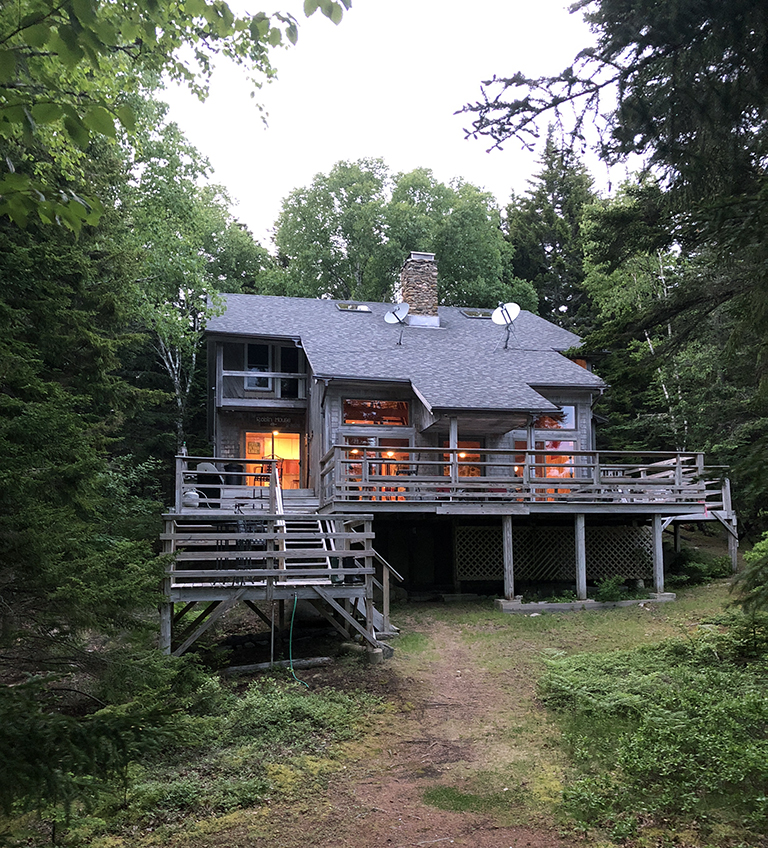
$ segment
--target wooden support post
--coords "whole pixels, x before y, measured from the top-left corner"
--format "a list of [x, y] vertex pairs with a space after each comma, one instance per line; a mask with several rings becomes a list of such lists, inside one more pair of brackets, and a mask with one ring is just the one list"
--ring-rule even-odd
[[449, 438], [450, 460], [451, 483], [457, 484], [459, 479], [458, 468], [458, 419], [452, 416], [449, 420]]
[[504, 597], [508, 600], [514, 599], [514, 575], [513, 552], [513, 528], [511, 515], [502, 515], [503, 550], [504, 574]]
[[249, 600], [242, 601], [250, 610], [256, 614], [258, 618], [268, 626], [271, 626], [273, 620], [265, 614], [259, 608], [254, 602]]
[[161, 603], [159, 608], [160, 616], [160, 625], [159, 650], [166, 655], [170, 655], [171, 651], [173, 606], [173, 603]]
[[[170, 596], [172, 583], [170, 574], [166, 574], [162, 581], [162, 592], [166, 600], [159, 605], [160, 628], [158, 648], [161, 652], [170, 655], [172, 644], [173, 619], [174, 605], [167, 600]], [[164, 554], [174, 553], [174, 546], [175, 519], [166, 519], [164, 523], [164, 539], [162, 543], [162, 550]], [[172, 563], [170, 567], [174, 568], [176, 563]], [[177, 469], [177, 481], [180, 476]], [[180, 492], [177, 492], [177, 497], [180, 497]]]
[[728, 549], [733, 573], [736, 573], [738, 569], [738, 549], [739, 543], [737, 525], [737, 520], [735, 514], [733, 514], [729, 522], [733, 530], [728, 532]]
[[673, 522], [674, 544], [674, 550], [676, 553], [680, 553], [682, 548], [680, 526], [679, 522]]
[[248, 591], [247, 587], [243, 587], [227, 600], [222, 602], [216, 603], [215, 607], [207, 617], [199, 625], [173, 652], [173, 656], [180, 656], [206, 631], [229, 609], [242, 598], [244, 594]]
[[576, 577], [576, 592], [578, 600], [587, 600], [586, 561], [585, 520], [585, 514], [575, 514], [574, 526], [575, 534]]
[[662, 535], [663, 529], [662, 520], [662, 516], [658, 514], [654, 514], [653, 519], [653, 568], [654, 590], [657, 593], [664, 593], [664, 571], [663, 550]]

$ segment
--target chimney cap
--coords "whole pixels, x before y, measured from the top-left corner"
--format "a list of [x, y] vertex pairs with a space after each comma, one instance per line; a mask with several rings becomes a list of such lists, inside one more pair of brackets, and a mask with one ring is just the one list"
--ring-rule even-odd
[[435, 261], [435, 254], [433, 253], [422, 252], [412, 251], [410, 255], [410, 260], [421, 261]]

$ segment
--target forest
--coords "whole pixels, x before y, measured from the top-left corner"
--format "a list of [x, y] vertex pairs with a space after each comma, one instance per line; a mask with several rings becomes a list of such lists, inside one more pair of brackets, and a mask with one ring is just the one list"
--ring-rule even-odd
[[[768, 174], [768, 8], [757, 0], [674, 0], [582, 0], [578, 4], [599, 39], [558, 76], [535, 80], [520, 72], [484, 82], [481, 99], [464, 107], [469, 131], [499, 147], [514, 139], [539, 148], [538, 163], [526, 190], [501, 207], [489, 193], [460, 179], [440, 183], [428, 166], [396, 174], [379, 158], [340, 162], [284, 198], [272, 245], [259, 244], [237, 218], [204, 157], [167, 116], [160, 79], [184, 82], [203, 97], [217, 55], [239, 62], [258, 84], [272, 77], [274, 48], [297, 41], [299, 24], [288, 15], [238, 17], [222, 0], [159, 3], [148, 0], [20, 0], [0, 6], [0, 470], [0, 812], [57, 810], [62, 829], [73, 805], [90, 803], [105, 783], [127, 785], [130, 764], [157, 751], [180, 726], [179, 711], [201, 709], [208, 683], [198, 666], [157, 656], [155, 607], [165, 562], [157, 544], [160, 515], [172, 492], [172, 457], [185, 445], [192, 454], [206, 454], [203, 330], [225, 292], [388, 300], [402, 260], [414, 249], [436, 253], [442, 304], [491, 307], [510, 300], [581, 335], [599, 373], [611, 386], [600, 407], [600, 448], [706, 451], [709, 463], [729, 467], [744, 548], [752, 551], [733, 595], [749, 616], [768, 607]], [[581, 154], [588, 143], [609, 163], [637, 154], [645, 165], [608, 197], [598, 193]], [[349, 1], [306, 0], [304, 7], [342, 25]]]

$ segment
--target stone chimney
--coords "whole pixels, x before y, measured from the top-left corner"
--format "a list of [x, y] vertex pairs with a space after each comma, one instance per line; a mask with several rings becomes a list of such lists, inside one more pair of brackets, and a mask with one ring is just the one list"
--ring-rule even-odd
[[434, 253], [412, 252], [401, 269], [399, 282], [394, 291], [396, 303], [408, 302], [410, 309], [406, 321], [410, 326], [439, 327], [437, 281], [437, 267]]

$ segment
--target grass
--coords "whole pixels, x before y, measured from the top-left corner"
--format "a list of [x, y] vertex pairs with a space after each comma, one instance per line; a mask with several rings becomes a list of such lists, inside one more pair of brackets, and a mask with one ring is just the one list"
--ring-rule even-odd
[[[459, 722], [450, 717], [436, 732], [452, 733], [472, 755], [461, 767], [419, 779], [424, 801], [435, 809], [489, 817], [501, 826], [558, 827], [589, 845], [680, 846], [690, 848], [763, 847], [768, 790], [763, 769], [767, 721], [764, 695], [768, 673], [768, 627], [743, 628], [731, 610], [726, 582], [682, 589], [675, 604], [528, 617], [500, 614], [488, 600], [470, 604], [402, 606], [393, 616], [401, 629], [394, 660], [367, 673], [391, 704], [356, 691], [360, 673], [338, 664], [338, 685], [308, 691], [283, 676], [269, 677], [233, 691], [209, 677], [184, 700], [175, 746], [129, 767], [126, 793], [105, 791], [89, 810], [77, 809], [63, 841], [73, 848], [137, 848], [160, 844], [205, 848], [247, 846], [258, 838], [280, 845], [275, 822], [306, 824], [333, 835], [336, 814], [326, 811], [325, 788], [348, 764], [388, 763], [388, 748], [420, 732], [421, 699], [441, 701], [424, 681], [442, 662], [451, 675], [470, 668], [491, 694], [478, 701], [476, 715]], [[19, 844], [44, 845], [48, 834], [36, 820], [18, 818], [14, 823]]]
[[[445, 778], [425, 790], [424, 801], [439, 809], [493, 814], [499, 822], [555, 820], [573, 834], [589, 834], [594, 845], [662, 845], [672, 841], [690, 846], [762, 846], [768, 822], [768, 626], [747, 622], [739, 613], [727, 610], [730, 598], [726, 581], [679, 590], [678, 601], [672, 604], [530, 617], [492, 614], [486, 605], [459, 605], [417, 610], [408, 618], [426, 628], [429, 617], [458, 635], [479, 668], [499, 679], [500, 691], [508, 693], [501, 714], [488, 704], [494, 765], [455, 782]], [[415, 669], [419, 656], [409, 658]]]
[[259, 679], [238, 693], [222, 687], [214, 677], [205, 680], [200, 697], [189, 702], [186, 711], [177, 715], [176, 732], [160, 754], [130, 765], [124, 787], [106, 783], [87, 808], [75, 805], [66, 821], [56, 807], [43, 811], [39, 822], [20, 817], [7, 823], [16, 840], [31, 839], [23, 844], [46, 844], [43, 834], [55, 820], [67, 831], [62, 841], [73, 848], [134, 844], [156, 844], [212, 818], [232, 815], [240, 811], [262, 807], [273, 799], [294, 800], [324, 786], [328, 775], [338, 769], [338, 746], [358, 732], [364, 721], [381, 709], [380, 700], [360, 692], [329, 689], [310, 691], [281, 675]]

